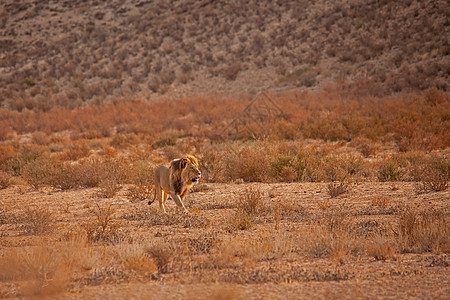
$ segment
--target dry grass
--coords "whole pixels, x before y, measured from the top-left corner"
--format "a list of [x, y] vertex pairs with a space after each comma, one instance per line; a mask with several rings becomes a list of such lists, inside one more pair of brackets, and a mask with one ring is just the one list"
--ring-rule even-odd
[[44, 207], [27, 207], [21, 219], [24, 232], [28, 234], [36, 235], [48, 233], [52, 228], [54, 222], [54, 218], [52, 213], [48, 209]]
[[399, 216], [400, 225], [398, 235], [400, 251], [405, 252], [434, 252], [438, 253], [442, 252], [447, 253], [450, 251], [450, 246], [449, 221], [447, 216], [443, 212], [433, 209], [418, 210], [406, 207]]

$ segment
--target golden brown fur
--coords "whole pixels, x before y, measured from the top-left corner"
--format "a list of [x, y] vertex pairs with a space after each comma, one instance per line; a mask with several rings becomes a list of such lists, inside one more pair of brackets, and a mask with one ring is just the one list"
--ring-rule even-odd
[[187, 155], [182, 158], [172, 160], [169, 167], [161, 166], [155, 170], [155, 178], [154, 199], [148, 203], [150, 206], [157, 196], [159, 202], [160, 208], [166, 214], [166, 207], [165, 203], [169, 193], [179, 208], [182, 208], [186, 213], [187, 211], [183, 203], [183, 200], [190, 188], [200, 179], [201, 173], [199, 170], [197, 159], [191, 155]]

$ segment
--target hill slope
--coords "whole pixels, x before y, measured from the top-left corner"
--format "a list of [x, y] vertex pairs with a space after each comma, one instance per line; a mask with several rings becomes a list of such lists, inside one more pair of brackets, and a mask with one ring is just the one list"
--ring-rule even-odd
[[264, 89], [284, 91], [299, 88], [321, 88], [329, 82], [340, 80], [363, 83], [374, 94], [419, 91], [435, 86], [448, 92], [450, 79], [450, 27], [449, 23], [450, 7], [447, 1], [384, 1], [347, 0], [336, 3], [327, 0], [309, 1], [197, 1], [191, 0], [169, 1], [84, 1], [80, 0], [54, 1], [2, 1], [0, 11], [0, 106], [21, 111], [25, 107], [30, 109], [47, 110], [56, 105], [72, 107], [88, 102], [98, 102], [140, 97], [145, 99], [200, 94], [252, 94]]

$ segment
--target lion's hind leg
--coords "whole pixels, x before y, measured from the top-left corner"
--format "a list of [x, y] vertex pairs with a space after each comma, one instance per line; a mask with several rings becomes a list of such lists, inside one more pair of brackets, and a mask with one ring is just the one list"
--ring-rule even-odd
[[157, 190], [157, 196], [159, 204], [160, 210], [166, 213], [166, 210], [164, 206], [165, 199], [165, 194], [161, 187], [158, 187]]
[[166, 202], [168, 195], [166, 192], [162, 191], [162, 208], [164, 212], [164, 213], [168, 213], [166, 212], [167, 208]]

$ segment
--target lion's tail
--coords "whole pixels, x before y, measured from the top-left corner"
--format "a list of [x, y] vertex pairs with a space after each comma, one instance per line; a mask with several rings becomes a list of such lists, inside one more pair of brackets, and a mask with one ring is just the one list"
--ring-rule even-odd
[[153, 200], [150, 200], [148, 203], [148, 205], [150, 205], [155, 201], [156, 197], [156, 188], [154, 188], [153, 195]]

